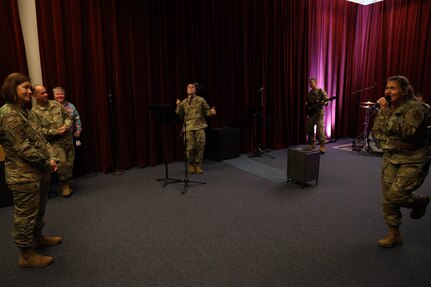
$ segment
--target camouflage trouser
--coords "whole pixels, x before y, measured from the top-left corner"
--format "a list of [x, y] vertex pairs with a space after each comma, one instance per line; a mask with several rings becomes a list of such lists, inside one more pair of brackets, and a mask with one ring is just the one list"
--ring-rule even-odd
[[58, 162], [57, 161], [58, 169], [58, 180], [61, 182], [67, 181], [72, 179], [73, 175], [73, 167], [75, 156], [75, 151], [73, 143], [73, 138], [69, 141], [60, 143], [53, 143], [52, 145], [55, 150], [57, 154]]
[[45, 224], [44, 221], [44, 217], [50, 184], [50, 173], [46, 172], [42, 176], [41, 182], [35, 182], [9, 185], [9, 188], [13, 191], [14, 207], [13, 232], [13, 237], [15, 242], [18, 247], [30, 247], [34, 245], [34, 236], [40, 235]]
[[384, 160], [381, 179], [382, 179], [382, 192], [383, 198], [382, 207], [385, 223], [389, 225], [400, 225], [401, 223], [402, 214], [400, 210], [400, 207], [411, 208], [416, 196], [413, 192], [414, 191], [421, 186], [428, 172], [429, 166], [429, 162], [425, 163], [398, 164], [393, 164], [386, 160]]
[[308, 143], [311, 144], [315, 142], [314, 126], [316, 125], [318, 129], [316, 129], [319, 140], [321, 144], [326, 142], [327, 139], [325, 134], [324, 127], [324, 113], [322, 112], [318, 112], [307, 118], [306, 127], [307, 134], [308, 138]]
[[202, 162], [205, 148], [205, 143], [206, 141], [204, 128], [200, 130], [192, 131], [187, 131], [185, 136], [186, 146], [186, 151], [187, 161], [192, 164], [196, 163], [198, 164]]

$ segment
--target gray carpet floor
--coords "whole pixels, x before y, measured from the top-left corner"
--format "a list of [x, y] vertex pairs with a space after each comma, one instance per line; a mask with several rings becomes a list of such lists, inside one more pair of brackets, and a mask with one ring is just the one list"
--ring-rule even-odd
[[[327, 145], [327, 153], [320, 157], [319, 182], [310, 181], [303, 189], [300, 183], [286, 182], [287, 149], [269, 152], [275, 159], [265, 156], [250, 158], [245, 154], [238, 158], [219, 162], [207, 160], [203, 165], [204, 175], [188, 175], [189, 181], [201, 181], [207, 184], [188, 183], [183, 195], [184, 162], [169, 163], [169, 176], [182, 181], [163, 187], [163, 182], [155, 180], [165, 176], [164, 166], [129, 169], [124, 175], [96, 174], [77, 178], [73, 184], [76, 191], [70, 198], [55, 197], [48, 202], [45, 233], [64, 236], [62, 245], [40, 251], [55, 258], [55, 264], [43, 269], [20, 269], [17, 264], [19, 253], [11, 238], [12, 222], [12, 207], [0, 207], [0, 286], [431, 286], [431, 212], [417, 222], [408, 217], [409, 210], [403, 210], [404, 220], [401, 230], [405, 243], [393, 249], [384, 249], [377, 246], [377, 241], [387, 232], [381, 215], [380, 173], [382, 157], [334, 148], [349, 143], [352, 139], [343, 139]], [[428, 177], [418, 192], [430, 195], [431, 182]]]

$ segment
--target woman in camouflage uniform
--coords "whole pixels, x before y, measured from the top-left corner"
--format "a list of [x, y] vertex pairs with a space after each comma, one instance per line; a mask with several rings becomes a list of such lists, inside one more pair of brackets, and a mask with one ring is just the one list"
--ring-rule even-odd
[[210, 108], [205, 99], [197, 95], [196, 94], [196, 85], [191, 83], [187, 87], [187, 93], [188, 97], [182, 100], [176, 99], [176, 113], [183, 120], [184, 124], [183, 130], [186, 142], [186, 156], [189, 163], [188, 169], [189, 173], [201, 174], [203, 171], [200, 165], [203, 159], [205, 146], [205, 129], [207, 125], [204, 117], [211, 117], [216, 115], [216, 111], [215, 107]]
[[400, 208], [411, 208], [410, 218], [417, 219], [424, 217], [430, 198], [423, 195], [417, 195], [413, 192], [422, 185], [429, 169], [429, 143], [427, 135], [427, 126], [430, 116], [430, 112], [427, 106], [416, 100], [411, 86], [407, 78], [403, 76], [393, 76], [388, 79], [385, 90], [385, 97], [380, 98], [377, 102], [381, 106], [373, 127], [373, 133], [375, 137], [379, 141], [384, 153], [381, 179], [383, 196], [382, 207], [385, 223], [389, 226], [389, 231], [385, 238], [378, 241], [379, 246], [389, 248], [403, 243], [399, 230], [402, 216]]
[[57, 169], [55, 153], [45, 139], [28, 120], [28, 113], [26, 106], [31, 102], [31, 84], [29, 76], [19, 73], [12, 73], [6, 77], [1, 88], [1, 95], [7, 103], [0, 108], [0, 141], [5, 153], [5, 173], [6, 181], [13, 194], [14, 203], [13, 236], [15, 242], [22, 252], [19, 261], [19, 267], [45, 267], [53, 262], [53, 257], [41, 255], [34, 250], [38, 248], [54, 246], [62, 242], [62, 237], [51, 237], [42, 235], [42, 229], [44, 225], [44, 215], [47, 202], [50, 179], [50, 172]]

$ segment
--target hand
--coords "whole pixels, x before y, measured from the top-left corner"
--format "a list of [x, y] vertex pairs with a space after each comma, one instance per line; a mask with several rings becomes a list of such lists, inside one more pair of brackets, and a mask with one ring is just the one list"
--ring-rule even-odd
[[74, 133], [74, 137], [79, 138], [80, 137], [81, 131], [77, 131]]
[[181, 102], [178, 98], [176, 101], [176, 105], [179, 105]]
[[216, 115], [216, 111], [215, 107], [212, 107], [210, 111], [212, 115]]
[[59, 134], [62, 135], [65, 133], [66, 129], [66, 128], [67, 127], [63, 126], [59, 128]]
[[52, 172], [56, 172], [58, 168], [55, 160], [50, 160], [51, 168], [50, 172], [51, 171]]
[[385, 97], [381, 97], [381, 98], [377, 100], [377, 102], [379, 105], [381, 111], [382, 111], [386, 110], [388, 106], [388, 102]]

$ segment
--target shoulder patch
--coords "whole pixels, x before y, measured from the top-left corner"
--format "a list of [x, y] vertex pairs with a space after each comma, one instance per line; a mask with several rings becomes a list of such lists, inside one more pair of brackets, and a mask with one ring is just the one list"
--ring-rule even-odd
[[4, 123], [5, 127], [3, 128], [9, 128], [7, 129], [13, 130], [17, 127], [21, 125], [22, 123], [19, 119], [18, 117], [10, 116], [4, 118]]

